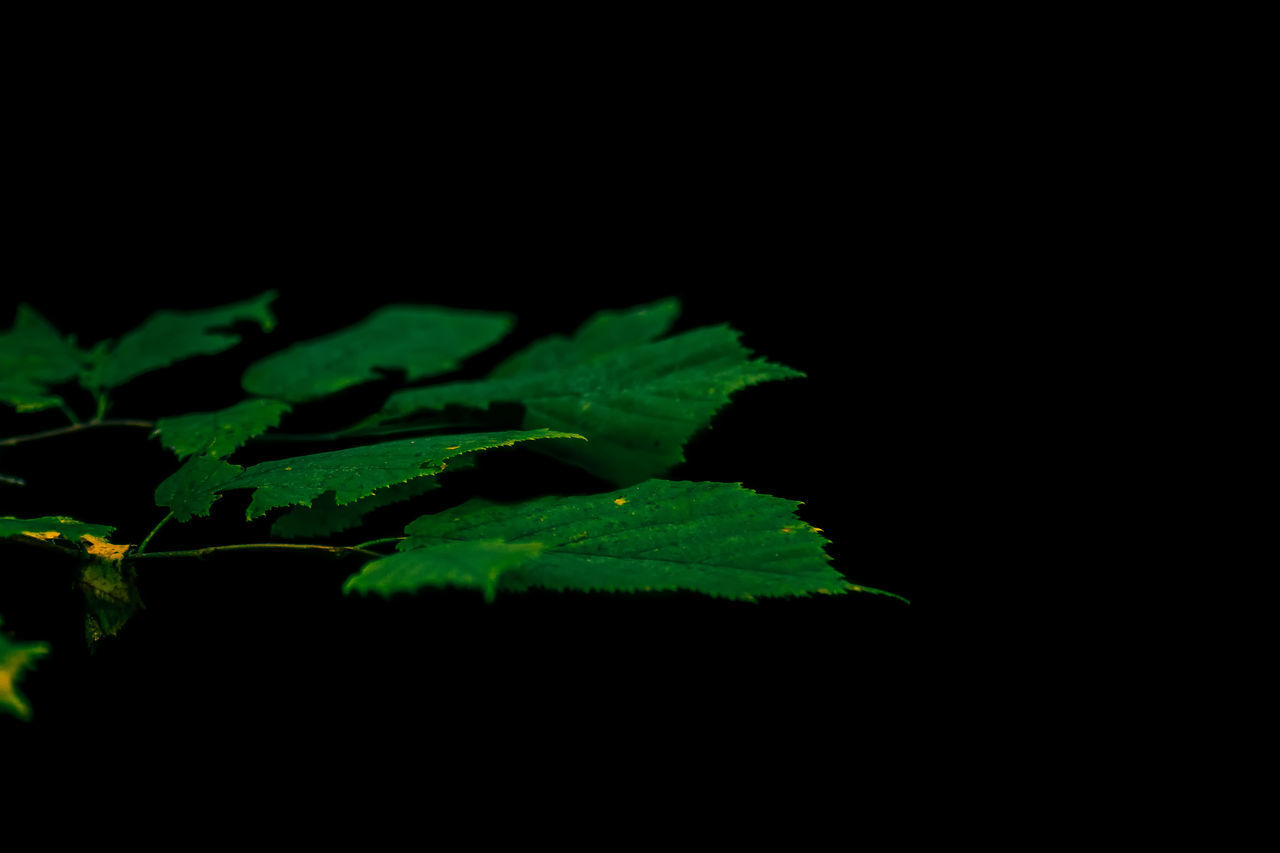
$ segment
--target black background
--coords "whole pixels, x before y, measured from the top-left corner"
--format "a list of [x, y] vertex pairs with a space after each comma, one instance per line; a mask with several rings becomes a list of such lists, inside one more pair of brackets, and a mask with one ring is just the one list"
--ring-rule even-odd
[[[855, 147], [813, 114], [785, 134], [753, 138], [688, 134], [514, 146], [500, 136], [458, 141], [417, 169], [409, 145], [364, 146], [332, 172], [335, 149], [280, 148], [243, 135], [208, 141], [190, 158], [148, 149], [146, 182], [130, 169], [64, 159], [13, 235], [20, 273], [8, 278], [0, 322], [23, 300], [85, 344], [129, 330], [157, 308], [208, 308], [277, 288], [279, 327], [267, 336], [247, 327], [241, 346], [140, 378], [117, 392], [110, 416], [146, 418], [219, 408], [242, 399], [237, 377], [250, 362], [289, 343], [341, 328], [394, 301], [512, 311], [520, 325], [497, 349], [469, 361], [461, 376], [474, 375], [538, 336], [570, 332], [591, 313], [677, 295], [686, 306], [677, 330], [728, 321], [757, 353], [807, 372], [808, 379], [748, 388], [689, 447], [673, 478], [732, 482], [805, 503], [800, 515], [826, 532], [836, 567], [853, 581], [905, 595], [913, 605], [870, 594], [741, 604], [684, 595], [507, 595], [488, 607], [471, 591], [434, 591], [387, 601], [343, 597], [339, 587], [359, 561], [310, 555], [242, 554], [140, 566], [144, 612], [92, 657], [83, 649], [79, 603], [62, 562], [25, 547], [0, 550], [3, 613], [11, 635], [50, 641], [54, 651], [23, 682], [37, 715], [19, 736], [30, 744], [91, 735], [162, 750], [169, 745], [281, 744], [394, 743], [393, 730], [431, 749], [505, 750], [525, 741], [574, 747], [622, 735], [629, 743], [690, 742], [778, 745], [911, 740], [932, 673], [925, 626], [930, 623], [954, 490], [944, 461], [966, 412], [957, 404], [954, 325], [960, 300], [937, 272], [948, 249], [930, 224], [944, 196], [913, 145], [888, 131]], [[0, 512], [21, 516], [60, 514], [116, 526], [119, 542], [137, 542], [159, 518], [151, 492], [177, 464], [144, 430], [107, 429], [4, 449], [0, 471], [27, 479], [28, 487], [0, 491]], [[519, 449], [490, 454], [472, 480], [441, 495], [511, 497], [609, 488], [585, 475]], [[150, 547], [156, 550], [268, 538], [269, 520], [244, 529], [242, 496], [218, 502], [213, 519], [166, 527]], [[395, 383], [389, 379], [295, 411], [284, 428], [304, 432], [342, 426], [373, 410]], [[60, 425], [57, 413], [20, 416], [0, 413], [0, 435]], [[389, 512], [364, 536], [391, 535], [417, 512]], [[236, 456], [242, 464], [277, 452], [264, 444]], [[90, 402], [73, 389], [72, 404], [87, 416]]]

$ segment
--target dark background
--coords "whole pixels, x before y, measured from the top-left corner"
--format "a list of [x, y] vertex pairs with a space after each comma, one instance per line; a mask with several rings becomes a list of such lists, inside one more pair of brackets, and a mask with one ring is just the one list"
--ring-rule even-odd
[[[593, 312], [678, 295], [686, 308], [677, 330], [728, 321], [757, 353], [807, 372], [808, 379], [748, 388], [690, 446], [672, 478], [744, 482], [749, 488], [805, 502], [801, 516], [827, 533], [836, 567], [853, 581], [906, 595], [913, 605], [869, 594], [743, 604], [686, 595], [528, 594], [485, 605], [470, 591], [434, 591], [387, 601], [343, 597], [340, 583], [360, 562], [307, 555], [243, 554], [140, 566], [144, 612], [92, 657], [83, 649], [80, 607], [62, 562], [25, 547], [0, 549], [0, 587], [7, 630], [20, 638], [48, 640], [54, 651], [23, 682], [37, 714], [20, 736], [31, 744], [93, 733], [138, 744], [325, 743], [335, 730], [378, 744], [396, 726], [430, 748], [504, 749], [528, 740], [568, 746], [623, 734], [632, 743], [696, 740], [762, 745], [910, 741], [933, 673], [926, 631], [936, 609], [934, 583], [949, 542], [953, 436], [970, 415], [956, 400], [964, 381], [955, 327], [963, 301], [938, 271], [953, 252], [932, 224], [949, 196], [920, 144], [887, 130], [854, 145], [814, 112], [767, 136], [658, 133], [517, 146], [502, 136], [455, 141], [420, 168], [401, 168], [416, 152], [392, 133], [385, 153], [365, 145], [332, 168], [339, 149], [278, 148], [260, 137], [214, 135], [188, 157], [147, 148], [145, 181], [132, 163], [56, 155], [11, 237], [19, 273], [8, 277], [0, 323], [24, 300], [85, 344], [125, 332], [158, 308], [208, 308], [277, 288], [279, 327], [267, 336], [247, 327], [240, 347], [139, 378], [117, 392], [111, 416], [147, 418], [223, 407], [241, 399], [238, 376], [250, 362], [291, 342], [336, 330], [393, 301], [512, 311], [520, 320], [514, 334], [459, 374], [474, 375], [544, 333], [568, 333]], [[62, 514], [118, 527], [117, 542], [137, 542], [160, 517], [151, 493], [177, 462], [142, 430], [118, 429], [50, 439], [0, 452], [0, 470], [30, 484], [0, 492], [0, 513], [15, 515]], [[473, 477], [405, 513], [375, 515], [370, 532], [339, 536], [343, 542], [398, 533], [397, 524], [476, 492], [502, 498], [610, 487], [518, 448], [489, 454]], [[269, 520], [245, 529], [241, 496], [217, 503], [213, 519], [166, 527], [150, 547], [159, 550], [268, 538]], [[295, 411], [284, 427], [295, 432], [340, 427], [377, 408], [393, 380]], [[0, 435], [61, 425], [60, 414], [2, 414]], [[235, 458], [242, 464], [277, 452], [261, 444]], [[71, 390], [72, 405], [88, 416], [89, 401]], [[288, 446], [279, 456], [325, 449]]]

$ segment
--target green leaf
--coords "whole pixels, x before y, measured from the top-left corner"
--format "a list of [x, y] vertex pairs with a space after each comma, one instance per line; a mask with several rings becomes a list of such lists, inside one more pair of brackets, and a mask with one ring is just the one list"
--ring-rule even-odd
[[0, 631], [0, 713], [8, 713], [24, 720], [30, 719], [32, 711], [29, 702], [17, 686], [25, 671], [33, 666], [37, 659], [49, 653], [49, 648], [46, 643], [32, 642], [17, 642]]
[[105, 525], [85, 523], [67, 517], [44, 517], [28, 518], [0, 517], [0, 538], [9, 538], [26, 537], [44, 540], [48, 540], [61, 538], [73, 542], [77, 542], [86, 536], [106, 539], [113, 533], [115, 528]]
[[155, 494], [155, 501], [158, 506], [170, 509], [176, 521], [185, 522], [196, 516], [207, 516], [221, 486], [241, 474], [242, 468], [208, 455], [191, 458], [176, 472], [159, 485]]
[[582, 438], [578, 435], [544, 430], [421, 437], [264, 462], [245, 469], [205, 457], [195, 457], [157, 491], [157, 504], [171, 508], [180, 522], [194, 515], [206, 515], [217, 493], [235, 489], [255, 489], [246, 517], [251, 520], [276, 508], [293, 505], [311, 506], [313, 501], [331, 490], [336, 506], [348, 505], [374, 494], [377, 490], [422, 477], [431, 477], [445, 470], [449, 458], [524, 441], [553, 438]]
[[[368, 512], [415, 498], [439, 488], [439, 477], [421, 477], [405, 483], [396, 484], [377, 490], [370, 496], [345, 505], [338, 505], [332, 491], [326, 492], [314, 501], [310, 507], [298, 507], [280, 516], [272, 525], [272, 534], [284, 538], [323, 538], [342, 531], [360, 526]], [[472, 460], [466, 456], [449, 464], [449, 473], [472, 467]]]
[[373, 313], [361, 323], [330, 335], [300, 343], [253, 364], [243, 376], [242, 386], [251, 393], [297, 403], [315, 399], [380, 377], [378, 370], [403, 369], [411, 382], [455, 369], [462, 360], [493, 345], [510, 331], [514, 319], [504, 314], [426, 306], [390, 306]]
[[273, 290], [247, 301], [214, 308], [182, 312], [164, 310], [156, 312], [138, 327], [114, 342], [106, 342], [97, 348], [92, 357], [92, 366], [81, 377], [82, 385], [93, 391], [118, 387], [141, 375], [191, 357], [220, 353], [240, 343], [241, 336], [225, 330], [240, 321], [256, 322], [265, 332], [275, 327], [275, 319], [268, 306], [278, 294]]
[[570, 339], [556, 334], [537, 341], [500, 364], [490, 374], [495, 378], [577, 367], [597, 357], [628, 347], [653, 341], [665, 335], [680, 314], [680, 302], [671, 298], [619, 312], [601, 311], [583, 323]]
[[[540, 556], [515, 565], [497, 560], [497, 587], [505, 592], [540, 587], [556, 590], [619, 591], [688, 590], [731, 599], [840, 593], [866, 589], [852, 585], [830, 566], [820, 531], [796, 517], [797, 502], [757, 493], [736, 484], [651, 480], [635, 486], [601, 495], [539, 498], [510, 506], [473, 502], [411, 522], [398, 548], [405, 556], [426, 550], [415, 562], [375, 561], [347, 582], [351, 588], [384, 589], [380, 573], [387, 572], [386, 589], [405, 589], [410, 579], [423, 578], [424, 585], [434, 583], [453, 553], [436, 550], [460, 542], [542, 546]], [[466, 552], [460, 570], [469, 577], [488, 578], [480, 559], [484, 551]]]
[[84, 365], [86, 355], [76, 347], [72, 338], [62, 336], [45, 318], [27, 304], [18, 306], [14, 324], [8, 332], [0, 333], [0, 402], [14, 407], [20, 412], [40, 410], [61, 405], [60, 397], [49, 392], [49, 387], [75, 379]]
[[[804, 376], [800, 372], [756, 358], [739, 342], [739, 333], [725, 326], [698, 329], [655, 342], [641, 343], [599, 353], [580, 366], [534, 370], [533, 365], [551, 363], [550, 351], [517, 363], [502, 377], [409, 389], [393, 394], [374, 421], [388, 421], [454, 405], [484, 410], [498, 402], [524, 404], [523, 428], [543, 427], [580, 433], [590, 439], [588, 445], [547, 448], [543, 451], [619, 484], [634, 483], [663, 472], [684, 460], [683, 445], [697, 432], [706, 427], [735, 391], [761, 382]], [[566, 358], [567, 348], [560, 346], [554, 358]]]
[[344, 592], [378, 593], [388, 597], [396, 592], [411, 592], [426, 587], [449, 586], [480, 589], [489, 603], [494, 599], [501, 575], [538, 557], [543, 547], [540, 543], [508, 544], [498, 540], [453, 542], [392, 555], [367, 564], [361, 572], [348, 578], [344, 586]]
[[216, 458], [228, 456], [247, 441], [277, 426], [283, 414], [292, 409], [288, 404], [273, 400], [255, 399], [244, 401], [219, 411], [162, 418], [157, 421], [155, 433], [163, 445], [176, 453], [181, 460], [198, 453], [205, 453]]
[[298, 507], [281, 516], [273, 523], [271, 531], [274, 536], [293, 539], [306, 538], [323, 538], [361, 525], [366, 515], [373, 510], [417, 497], [440, 488], [436, 478], [421, 477], [405, 483], [399, 483], [376, 491], [370, 496], [346, 505], [337, 505], [334, 491], [328, 491], [313, 501], [310, 507]]

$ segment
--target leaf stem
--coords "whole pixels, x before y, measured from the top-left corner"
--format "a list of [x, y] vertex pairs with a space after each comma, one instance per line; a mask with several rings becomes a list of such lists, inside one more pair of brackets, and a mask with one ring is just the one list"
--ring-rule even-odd
[[135, 552], [132, 556], [137, 559], [147, 559], [181, 557], [202, 557], [210, 554], [224, 551], [289, 549], [298, 550], [320, 550], [337, 554], [348, 553], [359, 553], [377, 557], [386, 556], [377, 552], [366, 550], [358, 546], [340, 546], [312, 544], [258, 543], [256, 544], [245, 544], [214, 546], [190, 550], [155, 552], [141, 554]]
[[96, 418], [87, 422], [78, 422], [68, 426], [51, 429], [29, 434], [0, 439], [0, 446], [12, 446], [26, 442], [84, 431], [89, 429], [102, 427], [125, 426], [139, 427], [153, 429], [156, 423], [149, 421], [123, 419], [111, 420], [104, 420]]
[[94, 419], [96, 421], [101, 421], [104, 417], [107, 411], [108, 405], [108, 400], [106, 392], [100, 392], [97, 396], [97, 410]]
[[138, 546], [134, 554], [135, 557], [140, 556], [144, 553], [147, 546], [151, 540], [156, 534], [167, 522], [173, 518], [173, 512], [171, 511], [150, 531]]
[[80, 423], [80, 419], [76, 414], [65, 402], [66, 401], [59, 400], [57, 406], [65, 414], [73, 425]]

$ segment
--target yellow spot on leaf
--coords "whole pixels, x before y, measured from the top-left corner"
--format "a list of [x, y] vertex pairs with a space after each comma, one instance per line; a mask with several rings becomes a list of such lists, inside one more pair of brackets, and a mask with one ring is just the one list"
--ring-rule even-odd
[[792, 533], [794, 532], [794, 528], [788, 527], [783, 527], [785, 528], [781, 528], [781, 532], [788, 533]]
[[287, 471], [291, 471], [293, 470], [291, 466], [286, 466], [283, 470]]
[[818, 532], [820, 533], [824, 531], [820, 528], [812, 527], [812, 525], [809, 529], [814, 532]]
[[629, 502], [624, 498], [619, 498], [612, 501], [616, 505], [621, 506]]
[[460, 445], [454, 445], [456, 446], [451, 446], [444, 449], [450, 450], [453, 450], [460, 449]]
[[827, 595], [831, 594], [831, 591], [825, 588], [818, 588], [816, 591], [820, 594]]
[[588, 401], [583, 403], [580, 408], [580, 411], [584, 412], [588, 410], [592, 403]]
[[58, 531], [37, 532], [29, 531], [23, 531], [23, 535], [42, 540], [49, 540], [57, 538], [61, 535]]
[[131, 546], [126, 544], [120, 545], [113, 544], [104, 539], [86, 534], [80, 540], [88, 544], [88, 553], [95, 556], [114, 562], [119, 562], [130, 548]]
[[861, 587], [856, 585], [854, 585], [849, 588], [853, 591], [858, 592], [859, 592], [863, 591]]

